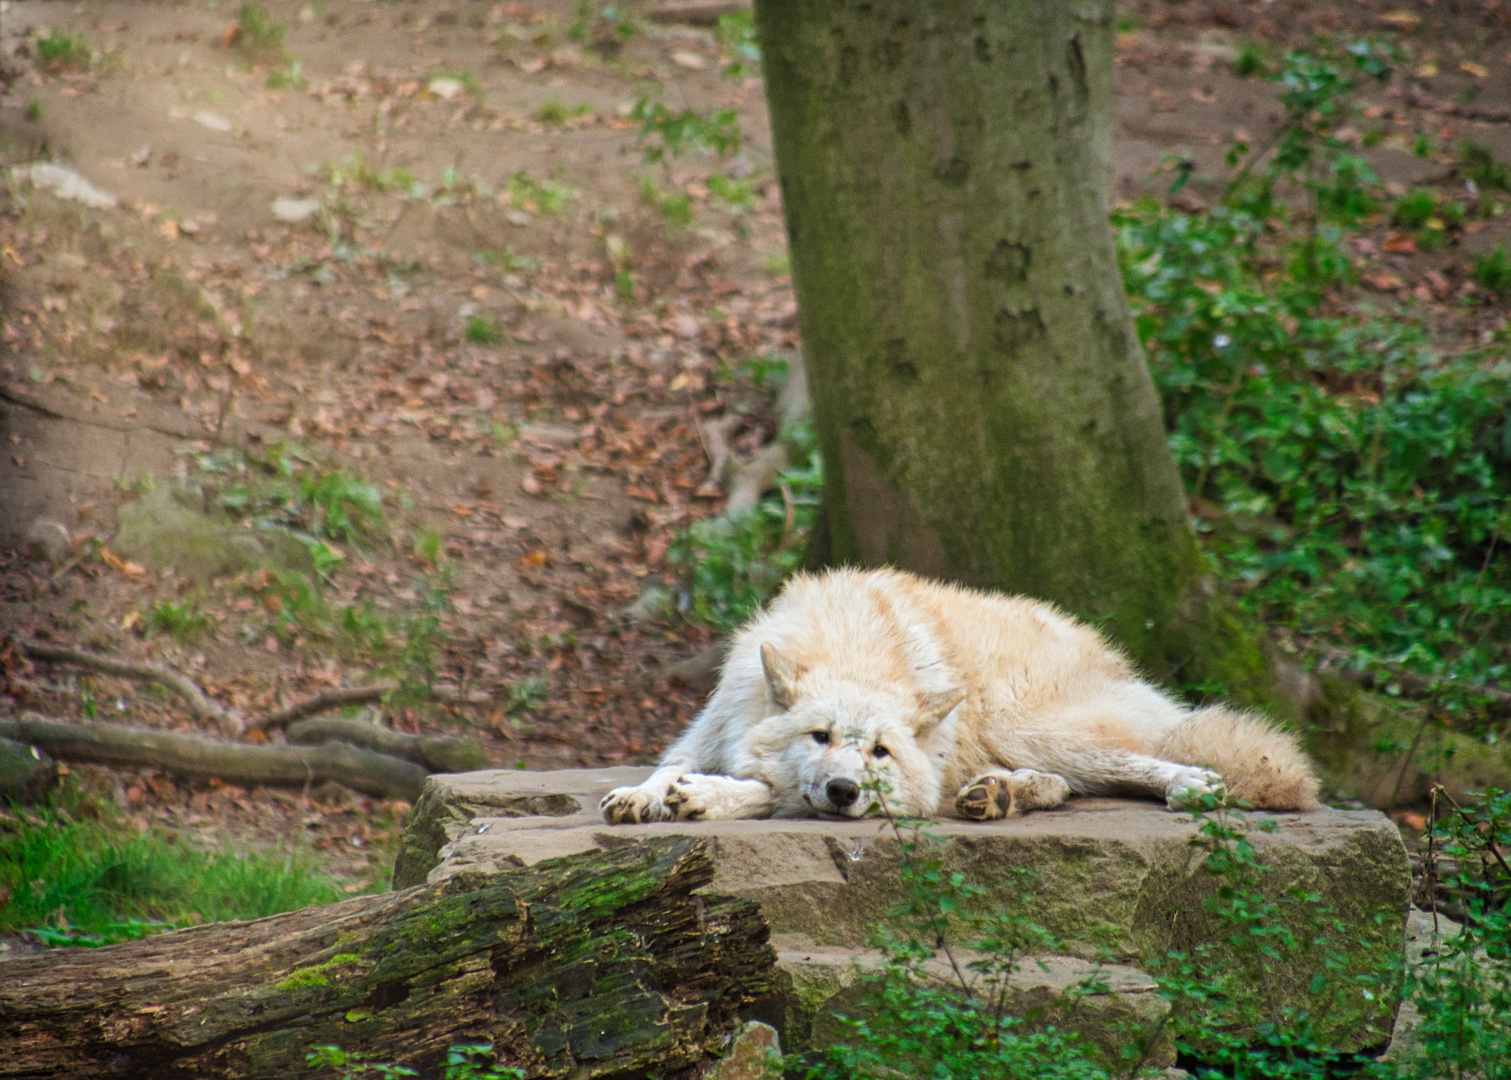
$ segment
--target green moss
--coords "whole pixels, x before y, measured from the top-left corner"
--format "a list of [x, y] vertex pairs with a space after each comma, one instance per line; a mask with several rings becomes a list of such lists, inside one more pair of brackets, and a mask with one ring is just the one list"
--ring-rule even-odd
[[339, 954], [318, 965], [296, 969], [271, 988], [276, 991], [287, 991], [315, 987], [324, 987], [329, 985], [328, 972], [337, 967], [361, 963], [361, 957], [354, 954]]

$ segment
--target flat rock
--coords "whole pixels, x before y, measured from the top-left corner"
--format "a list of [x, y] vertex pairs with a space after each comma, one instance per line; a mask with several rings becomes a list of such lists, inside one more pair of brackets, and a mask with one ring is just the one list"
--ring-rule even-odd
[[176, 491], [166, 484], [121, 507], [118, 516], [118, 529], [111, 546], [122, 555], [139, 560], [159, 571], [173, 568], [179, 575], [203, 581], [228, 576], [255, 566], [274, 565], [306, 572], [313, 567], [308, 550], [293, 534], [270, 529], [244, 529], [199, 510], [193, 504], [201, 498], [193, 491]]
[[[761, 1018], [777, 1026], [789, 1051], [831, 1036], [825, 1025], [876, 957], [868, 952], [871, 931], [901, 898], [902, 846], [885, 821], [807, 819], [605, 825], [596, 806], [610, 787], [641, 782], [648, 768], [612, 768], [539, 773], [496, 771], [431, 776], [410, 820], [395, 870], [395, 887], [471, 877], [654, 836], [680, 834], [706, 838], [718, 869], [708, 891], [757, 901], [779, 949], [787, 990]], [[989, 888], [1032, 893], [1033, 919], [1059, 939], [1063, 956], [1042, 958], [1050, 971], [1076, 972], [1098, 959], [1119, 977], [1108, 1006], [1123, 1019], [1154, 1019], [1162, 1006], [1144, 972], [1167, 955], [1223, 936], [1204, 904], [1216, 894], [1217, 881], [1205, 871], [1195, 823], [1152, 802], [1084, 798], [1059, 809], [986, 824], [947, 818], [928, 827], [945, 867]], [[1313, 893], [1346, 928], [1337, 944], [1350, 970], [1377, 972], [1400, 962], [1411, 881], [1405, 852], [1396, 828], [1379, 812], [1324, 809], [1312, 813], [1250, 814], [1250, 840], [1268, 868], [1264, 888], [1305, 941], [1309, 910], [1284, 898], [1295, 889]], [[1278, 1007], [1311, 1008], [1324, 1035], [1349, 1050], [1385, 1045], [1390, 1035], [1396, 1001], [1377, 998], [1324, 1007], [1310, 998], [1313, 972], [1298, 966], [1271, 985]], [[1017, 991], [1054, 998], [1044, 982]]]

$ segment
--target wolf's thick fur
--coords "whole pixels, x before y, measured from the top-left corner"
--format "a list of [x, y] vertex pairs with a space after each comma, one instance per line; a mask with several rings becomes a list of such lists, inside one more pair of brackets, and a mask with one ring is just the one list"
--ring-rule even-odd
[[1056, 806], [1072, 793], [1162, 796], [1172, 805], [1219, 786], [1265, 810], [1315, 809], [1319, 785], [1295, 740], [1260, 716], [1219, 706], [1192, 711], [1138, 678], [1127, 658], [1093, 630], [1043, 603], [943, 585], [895, 571], [839, 571], [793, 578], [770, 607], [736, 635], [713, 698], [644, 784], [612, 791], [601, 804], [607, 821], [865, 814], [875, 802], [859, 785], [879, 777], [890, 809], [905, 816], [933, 816], [947, 794], [962, 817], [989, 818]]

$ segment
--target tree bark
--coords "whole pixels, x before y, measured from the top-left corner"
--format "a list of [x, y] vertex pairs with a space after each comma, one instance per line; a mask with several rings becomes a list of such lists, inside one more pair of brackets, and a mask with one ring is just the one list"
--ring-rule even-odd
[[550, 862], [490, 878], [414, 888], [250, 922], [208, 925], [96, 950], [62, 950], [0, 960], [0, 1077], [287, 1077], [303, 1075], [309, 1047], [329, 1044], [438, 1075], [447, 1048], [459, 1042], [491, 1041], [501, 1063], [524, 1067], [531, 1077], [662, 1077], [697, 1064], [735, 1022], [738, 1008], [770, 992], [774, 957], [755, 903], [692, 893], [713, 879], [713, 862], [696, 839], [670, 836]]
[[1190, 525], [1177, 469], [1166, 444], [1160, 405], [1129, 315], [1108, 220], [1113, 143], [1113, 1], [874, 0], [758, 0], [756, 10], [817, 432], [826, 467], [827, 535], [834, 563], [899, 566], [925, 575], [1047, 599], [1100, 624], [1157, 679], [1187, 684], [1216, 681], [1253, 699], [1268, 697], [1264, 658], [1212, 594]]
[[260, 784], [298, 786], [334, 781], [371, 796], [416, 800], [429, 773], [423, 765], [343, 743], [329, 742], [316, 746], [242, 744], [121, 725], [62, 723], [24, 712], [19, 720], [0, 720], [0, 736], [34, 746], [62, 760], [160, 768], [176, 775], [198, 778], [216, 778], [244, 785]]

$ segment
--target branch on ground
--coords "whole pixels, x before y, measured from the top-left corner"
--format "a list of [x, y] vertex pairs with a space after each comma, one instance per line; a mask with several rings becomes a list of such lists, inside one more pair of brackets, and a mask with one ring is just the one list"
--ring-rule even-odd
[[132, 661], [91, 652], [75, 647], [31, 640], [17, 639], [17, 646], [29, 658], [54, 663], [69, 664], [104, 674], [152, 682], [170, 689], [182, 699], [196, 718], [213, 722], [227, 735], [238, 736], [247, 729], [247, 723], [237, 710], [227, 708], [207, 697], [198, 685], [189, 677], [162, 664]]
[[289, 742], [301, 745], [317, 745], [333, 742], [344, 743], [413, 762], [433, 772], [464, 772], [487, 768], [489, 764], [482, 748], [475, 740], [461, 736], [420, 736], [395, 731], [380, 726], [360, 717], [318, 717], [300, 721], [289, 726], [286, 733]]
[[74, 724], [56, 721], [26, 711], [18, 720], [0, 720], [0, 736], [33, 746], [61, 760], [109, 765], [159, 768], [178, 776], [200, 779], [218, 779], [246, 786], [305, 786], [332, 781], [374, 797], [416, 799], [429, 771], [424, 765], [342, 742], [326, 742], [319, 746], [243, 744], [190, 735], [101, 723]]

